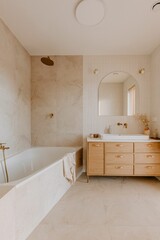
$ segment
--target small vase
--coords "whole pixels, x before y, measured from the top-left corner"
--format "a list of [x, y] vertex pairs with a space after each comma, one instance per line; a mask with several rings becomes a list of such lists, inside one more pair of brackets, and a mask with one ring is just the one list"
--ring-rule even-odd
[[150, 135], [150, 129], [144, 129], [144, 134], [146, 135]]

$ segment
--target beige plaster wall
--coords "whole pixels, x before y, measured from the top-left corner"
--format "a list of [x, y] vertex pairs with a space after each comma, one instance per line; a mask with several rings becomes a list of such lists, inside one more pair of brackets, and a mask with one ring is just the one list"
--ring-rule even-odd
[[[83, 82], [83, 60], [82, 56], [50, 56], [54, 61], [54, 66], [47, 66], [41, 63], [40, 56], [35, 56], [31, 58], [32, 60], [32, 146], [75, 146], [82, 145], [83, 123], [83, 110], [82, 106]], [[50, 113], [54, 114], [53, 118], [50, 118]]]
[[[111, 56], [83, 56], [83, 101], [84, 105], [83, 110], [83, 135], [84, 139], [83, 146], [85, 150], [84, 159], [86, 158], [86, 137], [91, 133], [104, 133], [109, 126], [112, 132], [112, 133], [125, 134], [143, 133], [143, 126], [131, 116], [98, 116], [98, 91], [99, 85], [102, 79], [110, 73], [120, 71], [128, 73], [137, 81], [137, 85], [139, 90], [138, 105], [138, 112], [142, 114], [146, 114], [150, 117], [150, 56]], [[128, 127], [127, 129], [117, 126], [117, 122], [128, 123]], [[145, 68], [145, 74], [139, 74], [139, 69]], [[94, 69], [98, 69], [98, 74], [94, 74]]]
[[[90, 133], [99, 132], [104, 133], [106, 127], [112, 126], [112, 130], [119, 133], [139, 133], [143, 130], [142, 126], [135, 121], [135, 118], [130, 116], [98, 116], [98, 91], [99, 85], [102, 79], [111, 72], [120, 71], [128, 73], [137, 81], [137, 86], [139, 91], [138, 102], [139, 107], [138, 108], [138, 113], [144, 113], [150, 116], [150, 56], [84, 56], [83, 61], [83, 69], [84, 73], [83, 80], [83, 88], [84, 90], [83, 95], [84, 109], [83, 120], [84, 136], [86, 136]], [[124, 129], [116, 128], [116, 122], [128, 122], [128, 128]], [[138, 71], [142, 68], [145, 68], [145, 73], [140, 75]], [[94, 68], [99, 70], [98, 74], [94, 74]], [[121, 129], [124, 132], [120, 132]]]
[[152, 132], [154, 132], [156, 128], [158, 132], [158, 137], [160, 137], [160, 100], [160, 46], [152, 53], [151, 58], [151, 88], [150, 86], [151, 92], [151, 122]]
[[5, 142], [11, 149], [7, 151], [7, 155], [14, 154], [23, 150], [30, 147], [31, 141], [31, 121], [30, 94], [31, 62], [29, 54], [21, 45], [10, 31], [0, 19], [0, 142]]

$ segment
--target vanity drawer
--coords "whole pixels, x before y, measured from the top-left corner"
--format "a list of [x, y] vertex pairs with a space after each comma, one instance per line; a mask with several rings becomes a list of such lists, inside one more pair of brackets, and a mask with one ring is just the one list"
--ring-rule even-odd
[[105, 168], [105, 175], [108, 176], [113, 176], [111, 175], [118, 176], [129, 176], [133, 175], [133, 165], [122, 165], [118, 164], [114, 165], [109, 164], [107, 165], [106, 163]]
[[133, 154], [129, 153], [106, 153], [105, 156], [105, 163], [108, 164], [133, 164]]
[[105, 153], [112, 152], [116, 152], [120, 153], [122, 152], [126, 153], [133, 152], [133, 143], [123, 142], [108, 142], [106, 143], [105, 144]]
[[101, 142], [91, 142], [93, 143], [89, 143], [88, 146], [89, 153], [90, 155], [101, 154], [103, 153], [103, 145], [105, 145]]
[[158, 153], [136, 153], [135, 156], [135, 163], [142, 163], [146, 164], [151, 163], [155, 164], [158, 163], [160, 164], [160, 154]]
[[160, 174], [160, 164], [137, 164], [136, 166], [135, 164], [134, 173], [136, 175], [151, 176], [159, 176]]
[[151, 143], [147, 142], [136, 142], [138, 143], [134, 143], [134, 151], [137, 152], [143, 152], [141, 153], [146, 152], [160, 152], [160, 142], [149, 142]]

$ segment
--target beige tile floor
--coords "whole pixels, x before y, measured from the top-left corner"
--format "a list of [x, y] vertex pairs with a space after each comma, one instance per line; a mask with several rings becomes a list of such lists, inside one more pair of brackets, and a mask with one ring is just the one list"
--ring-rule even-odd
[[94, 177], [90, 178], [90, 182], [86, 183], [85, 175], [82, 175], [46, 217], [32, 233], [28, 239], [29, 240], [108, 240], [160, 240], [160, 183], [156, 178], [126, 177]]

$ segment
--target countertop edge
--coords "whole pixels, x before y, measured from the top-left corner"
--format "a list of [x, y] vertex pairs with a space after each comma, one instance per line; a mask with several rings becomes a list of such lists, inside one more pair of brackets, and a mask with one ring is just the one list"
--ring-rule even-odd
[[89, 138], [88, 136], [87, 141], [88, 142], [134, 142], [132, 143], [137, 142], [160, 142], [160, 140], [154, 139], [107, 139], [93, 138]]

